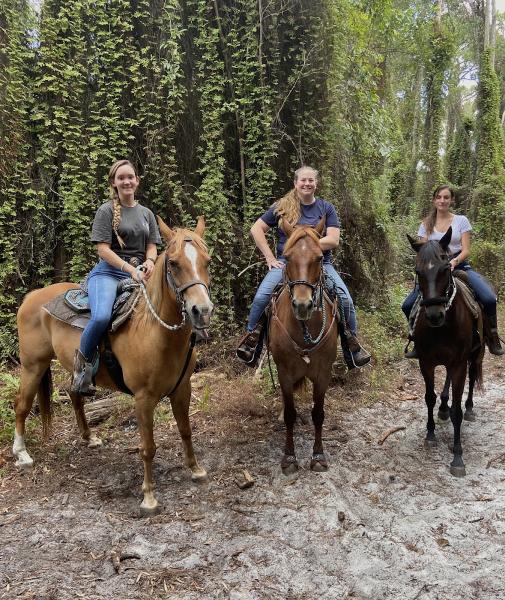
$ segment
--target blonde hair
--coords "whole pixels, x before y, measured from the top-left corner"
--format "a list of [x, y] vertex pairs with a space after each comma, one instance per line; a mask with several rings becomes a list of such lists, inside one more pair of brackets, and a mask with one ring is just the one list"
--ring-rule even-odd
[[112, 202], [113, 214], [112, 227], [121, 248], [125, 248], [125, 242], [118, 233], [118, 229], [121, 219], [121, 204], [117, 190], [113, 185], [116, 173], [119, 168], [126, 165], [131, 166], [134, 171], [136, 176], [138, 177], [135, 167], [132, 162], [126, 159], [122, 159], [115, 162], [111, 167], [108, 174], [109, 190], [109, 196]]
[[[428, 238], [432, 233], [436, 222], [437, 214], [437, 210], [436, 206], [433, 206], [427, 216], [423, 221], [425, 228], [427, 236]], [[433, 201], [439, 193], [441, 191], [445, 189], [449, 190], [451, 197], [452, 202], [455, 198], [455, 193], [452, 187], [447, 184], [442, 184], [437, 187], [434, 191], [432, 197]]]
[[[295, 188], [294, 188], [274, 203], [274, 214], [290, 223], [293, 227], [299, 220], [301, 215], [300, 204], [300, 199]], [[296, 183], [301, 172], [308, 169], [314, 173], [316, 182], [318, 181], [318, 176], [319, 174], [317, 170], [309, 166], [304, 165], [295, 171], [294, 176], [294, 183]]]

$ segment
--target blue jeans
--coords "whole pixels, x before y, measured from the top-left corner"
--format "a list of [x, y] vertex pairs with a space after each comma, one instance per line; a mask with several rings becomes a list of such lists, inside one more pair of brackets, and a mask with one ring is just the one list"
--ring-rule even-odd
[[[496, 305], [497, 301], [496, 294], [487, 280], [478, 273], [472, 269], [468, 262], [464, 261], [454, 270], [464, 270], [468, 278], [469, 284], [477, 299], [482, 305], [484, 313], [491, 318], [496, 315]], [[407, 297], [402, 305], [402, 310], [408, 319], [411, 311], [419, 292], [419, 288], [417, 285]]]
[[108, 326], [111, 318], [113, 306], [116, 298], [118, 282], [131, 276], [127, 273], [123, 272], [120, 269], [113, 267], [106, 262], [102, 260], [92, 269], [89, 275], [88, 282], [88, 294], [91, 312], [91, 318], [84, 330], [80, 342], [80, 350], [88, 362], [91, 362], [101, 338]]
[[[248, 331], [253, 331], [260, 319], [269, 302], [275, 288], [282, 280], [283, 272], [283, 268], [272, 268], [266, 275], [258, 288], [251, 307], [247, 325]], [[351, 296], [344, 282], [331, 263], [323, 263], [323, 269], [328, 283], [336, 288], [339, 301], [343, 307], [346, 321], [353, 335], [357, 335], [357, 322], [355, 310]]]

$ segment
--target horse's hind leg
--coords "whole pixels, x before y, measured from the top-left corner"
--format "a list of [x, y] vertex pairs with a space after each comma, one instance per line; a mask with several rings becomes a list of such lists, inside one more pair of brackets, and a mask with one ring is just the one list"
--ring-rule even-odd
[[433, 415], [434, 407], [436, 403], [436, 396], [434, 388], [434, 375], [435, 367], [431, 365], [427, 367], [420, 362], [420, 367], [425, 383], [425, 401], [428, 409], [427, 432], [425, 440], [425, 446], [432, 447], [437, 446], [437, 440], [435, 434], [435, 423]]
[[82, 395], [72, 392], [68, 392], [71, 399], [75, 414], [79, 430], [84, 441], [86, 441], [89, 448], [96, 448], [102, 446], [102, 441], [89, 427], [84, 410], [84, 404]]
[[469, 382], [468, 396], [465, 403], [465, 407], [464, 420], [471, 421], [471, 422], [475, 421], [475, 414], [473, 410], [473, 396], [474, 388], [477, 377], [478, 370], [479, 368], [475, 360], [470, 361], [468, 376]]
[[294, 432], [294, 426], [297, 414], [294, 403], [293, 392], [293, 387], [285, 384], [280, 377], [280, 383], [282, 391], [282, 395], [284, 408], [284, 420], [286, 427], [286, 435], [284, 455], [281, 462], [281, 468], [284, 475], [292, 474], [298, 470], [298, 464], [295, 453], [293, 436]]
[[185, 455], [185, 464], [191, 471], [191, 477], [194, 482], [202, 482], [207, 480], [207, 473], [205, 469], [200, 466], [195, 455], [192, 440], [192, 435], [191, 426], [189, 418], [189, 407], [191, 395], [191, 386], [188, 378], [185, 383], [181, 383], [175, 394], [170, 398], [172, 409], [182, 441]]
[[461, 407], [461, 403], [466, 377], [466, 372], [467, 366], [465, 361], [462, 366], [458, 365], [457, 369], [451, 372], [451, 376], [453, 388], [453, 394], [450, 412], [451, 420], [453, 424], [454, 431], [453, 460], [450, 467], [450, 473], [457, 477], [461, 477], [466, 474], [464, 462], [462, 456], [463, 452], [460, 435], [461, 431], [461, 425], [463, 418], [463, 413]]
[[48, 377], [47, 372], [49, 367], [50, 361], [47, 363], [38, 363], [31, 365], [29, 369], [24, 365], [21, 366], [20, 382], [20, 388], [15, 401], [15, 418], [16, 422], [13, 446], [12, 450], [13, 454], [17, 459], [15, 465], [21, 468], [29, 468], [33, 466], [33, 460], [26, 449], [25, 440], [25, 422], [32, 408], [34, 399], [38, 391], [44, 377]]
[[444, 421], [448, 420], [450, 415], [450, 411], [448, 405], [451, 380], [447, 371], [445, 381], [443, 389], [440, 396], [441, 403], [438, 412], [438, 418]]
[[322, 385], [319, 383], [313, 383], [313, 399], [314, 403], [312, 411], [312, 416], [315, 432], [315, 439], [313, 449], [313, 453], [310, 465], [311, 470], [318, 472], [322, 472], [327, 471], [328, 465], [326, 457], [324, 453], [322, 439], [322, 429], [325, 415], [324, 410], [324, 402], [327, 385]]

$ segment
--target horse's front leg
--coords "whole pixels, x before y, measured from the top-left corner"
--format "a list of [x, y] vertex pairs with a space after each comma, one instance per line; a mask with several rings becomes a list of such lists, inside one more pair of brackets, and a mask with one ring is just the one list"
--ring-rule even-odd
[[447, 371], [446, 373], [446, 377], [443, 389], [440, 396], [441, 403], [438, 411], [438, 415], [439, 419], [445, 421], [449, 419], [450, 413], [448, 404], [451, 380]]
[[182, 441], [185, 455], [185, 464], [191, 471], [191, 477], [194, 482], [201, 482], [207, 480], [207, 473], [205, 469], [200, 466], [195, 455], [192, 440], [192, 435], [191, 426], [189, 418], [189, 409], [191, 394], [191, 385], [188, 376], [185, 381], [181, 383], [177, 390], [170, 398], [172, 409]]
[[147, 516], [155, 514], [159, 511], [159, 506], [154, 494], [154, 486], [152, 470], [152, 465], [156, 450], [153, 434], [153, 418], [156, 401], [152, 396], [142, 393], [136, 393], [136, 415], [139, 428], [140, 438], [140, 453], [144, 466], [144, 478], [142, 488], [144, 495], [141, 505], [141, 511], [143, 515]]
[[322, 440], [322, 429], [325, 416], [324, 407], [325, 394], [329, 381], [324, 384], [317, 382], [313, 382], [313, 402], [312, 417], [315, 433], [315, 439], [313, 449], [313, 453], [310, 465], [311, 470], [318, 472], [323, 472], [328, 470], [328, 464], [324, 452]]
[[290, 380], [284, 377], [279, 374], [279, 378], [282, 394], [284, 410], [284, 420], [286, 428], [286, 435], [284, 455], [281, 462], [281, 468], [284, 475], [292, 474], [298, 470], [298, 464], [295, 453], [293, 436], [294, 432], [294, 426], [297, 414], [294, 403], [293, 390], [293, 386]]
[[465, 465], [462, 456], [463, 453], [460, 436], [461, 430], [461, 425], [463, 418], [463, 412], [461, 407], [461, 403], [463, 394], [467, 371], [466, 360], [462, 365], [458, 365], [454, 370], [451, 370], [451, 374], [453, 393], [450, 414], [454, 430], [453, 461], [451, 462], [450, 473], [457, 477], [461, 477], [466, 475]]
[[90, 429], [87, 420], [84, 410], [83, 401], [83, 397], [79, 394], [69, 391], [69, 395], [71, 399], [75, 414], [79, 430], [84, 441], [86, 441], [89, 448], [97, 448], [102, 446], [102, 440], [97, 436], [95, 432]]
[[437, 445], [437, 441], [435, 433], [435, 423], [433, 415], [434, 407], [436, 403], [436, 394], [434, 388], [434, 377], [435, 367], [432, 365], [426, 366], [420, 359], [420, 368], [425, 384], [425, 402], [428, 410], [427, 431], [425, 442], [425, 446], [429, 447], [433, 447]]

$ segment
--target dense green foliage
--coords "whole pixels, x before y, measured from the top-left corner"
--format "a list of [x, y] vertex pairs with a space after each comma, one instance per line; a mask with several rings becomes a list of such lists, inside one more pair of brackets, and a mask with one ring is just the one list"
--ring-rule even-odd
[[[417, 220], [429, 204], [430, 190], [442, 180], [450, 180], [458, 189], [461, 210], [470, 203], [477, 230], [476, 255], [481, 265], [503, 263], [503, 207], [503, 143], [500, 122], [500, 83], [488, 55], [471, 36], [482, 18], [481, 3], [468, 10], [453, 2], [443, 15], [435, 2], [419, 0], [43, 0], [40, 14], [33, 13], [28, 0], [0, 0], [0, 357], [15, 355], [14, 314], [24, 292], [49, 282], [81, 277], [96, 259], [88, 235], [95, 210], [107, 197], [106, 172], [114, 159], [128, 157], [138, 166], [142, 179], [140, 199], [172, 225], [193, 225], [198, 214], [206, 215], [207, 238], [212, 254], [213, 293], [220, 325], [240, 324], [264, 268], [248, 235], [251, 224], [278, 197], [290, 189], [294, 168], [307, 163], [321, 170], [320, 194], [336, 204], [343, 226], [342, 247], [336, 258], [359, 305], [368, 309], [390, 303], [391, 288], [409, 272], [404, 231], [414, 233]], [[477, 65], [479, 74], [478, 113], [461, 92], [460, 75], [464, 61]], [[504, 72], [503, 47], [497, 44], [497, 70]], [[503, 268], [486, 270], [501, 287]]]

